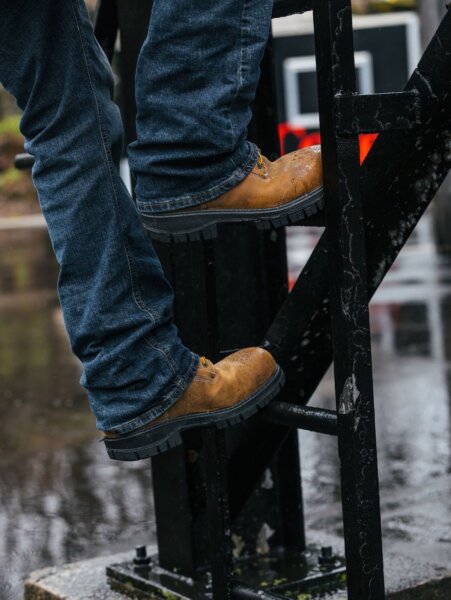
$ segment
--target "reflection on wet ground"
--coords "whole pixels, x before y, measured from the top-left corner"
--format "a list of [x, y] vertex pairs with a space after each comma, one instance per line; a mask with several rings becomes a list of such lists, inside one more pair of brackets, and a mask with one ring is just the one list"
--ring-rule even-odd
[[[21, 599], [23, 576], [35, 568], [128, 549], [139, 542], [152, 542], [156, 539], [148, 464], [117, 464], [108, 461], [102, 448], [83, 391], [78, 382], [80, 371], [77, 361], [71, 355], [55, 293], [57, 270], [45, 229], [0, 231], [0, 405], [2, 417], [0, 424], [0, 595], [3, 600]], [[430, 218], [427, 214], [371, 305], [382, 502], [391, 515], [384, 523], [386, 546], [431, 535], [451, 549], [451, 528], [434, 532], [435, 515], [416, 519], [414, 527], [400, 508], [414, 495], [434, 494], [442, 497], [440, 518], [451, 523], [451, 500], [447, 488], [450, 482], [450, 370], [448, 366], [451, 349], [451, 260], [436, 256], [430, 232]], [[338, 465], [335, 439], [308, 433], [302, 433], [302, 461], [307, 524], [310, 529], [325, 526], [340, 530]], [[318, 230], [290, 230], [289, 238], [291, 271], [294, 275], [305, 261], [318, 235]], [[333, 382], [330, 374], [319, 388], [312, 403], [333, 408]]]
[[138, 542], [155, 541], [149, 464], [121, 465], [108, 461], [103, 449], [98, 443], [98, 436], [83, 390], [79, 384], [80, 366], [71, 354], [55, 292], [57, 269], [46, 230], [0, 231], [0, 408], [2, 417], [0, 425], [0, 600], [17, 600], [22, 597], [23, 577], [33, 569], [129, 548], [132, 539]]

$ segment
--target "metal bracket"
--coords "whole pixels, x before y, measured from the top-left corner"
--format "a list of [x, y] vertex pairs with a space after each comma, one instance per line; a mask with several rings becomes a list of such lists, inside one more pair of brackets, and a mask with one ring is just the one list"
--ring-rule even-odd
[[374, 94], [368, 95], [355, 95], [347, 94], [335, 96], [335, 109], [337, 118], [336, 125], [336, 130], [339, 135], [348, 136], [363, 133], [375, 133], [398, 130], [415, 129], [421, 125], [421, 107], [419, 93], [415, 90], [402, 92]]
[[[309, 547], [306, 553], [289, 554], [277, 551], [269, 555], [251, 557], [235, 561], [230, 586], [229, 598], [248, 600], [273, 600], [296, 597], [308, 592], [310, 599], [324, 597], [324, 595], [341, 591], [345, 588], [346, 571], [343, 560], [332, 553], [330, 547], [317, 548]], [[198, 572], [195, 578], [186, 577], [175, 571], [162, 568], [158, 563], [158, 556], [152, 556], [146, 565], [129, 562], [107, 567], [107, 576], [110, 586], [119, 592], [133, 593], [133, 597], [142, 600], [153, 598], [170, 598], [174, 600], [217, 600], [218, 594], [214, 589], [211, 574], [207, 571]]]

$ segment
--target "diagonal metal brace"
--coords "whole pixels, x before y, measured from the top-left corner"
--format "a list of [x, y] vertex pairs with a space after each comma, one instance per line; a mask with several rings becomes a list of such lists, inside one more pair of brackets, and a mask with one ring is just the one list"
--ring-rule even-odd
[[348, 94], [335, 96], [335, 106], [337, 118], [336, 127], [337, 134], [345, 136], [363, 133], [376, 133], [397, 130], [404, 130], [415, 129], [421, 125], [421, 105], [419, 93], [415, 90], [401, 92], [366, 95], [354, 95]]

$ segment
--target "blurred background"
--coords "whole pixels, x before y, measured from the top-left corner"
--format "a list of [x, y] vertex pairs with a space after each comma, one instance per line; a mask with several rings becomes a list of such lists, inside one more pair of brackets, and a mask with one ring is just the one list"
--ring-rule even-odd
[[[34, 569], [128, 549], [137, 544], [156, 541], [149, 463], [117, 464], [106, 459], [84, 392], [78, 382], [82, 370], [70, 350], [56, 293], [58, 270], [29, 173], [13, 169], [14, 154], [23, 151], [23, 140], [19, 132], [19, 115], [13, 99], [0, 87], [0, 410], [0, 599], [21, 599], [24, 577]], [[449, 532], [436, 532], [438, 546], [451, 548], [451, 409], [450, 357], [451, 351], [451, 197], [449, 181], [443, 185], [431, 209], [425, 215], [371, 305], [382, 502], [396, 508], [396, 502], [427, 489], [440, 498], [441, 521], [449, 522]], [[387, 91], [401, 89], [444, 13], [444, 3], [433, 0], [355, 0], [356, 58], [360, 91]], [[318, 142], [311, 21], [301, 16], [274, 22], [276, 72], [279, 100], [279, 134], [282, 152]], [[340, 532], [341, 522], [335, 516], [339, 505], [339, 484], [335, 440], [302, 431], [301, 444], [307, 531], [324, 526]], [[294, 281], [322, 232], [317, 228], [289, 228], [288, 237], [290, 280]], [[423, 530], [415, 525], [414, 531], [400, 511], [400, 516], [384, 523], [385, 543], [390, 547], [434, 533], [434, 517], [430, 515]], [[330, 373], [317, 392], [312, 404], [332, 408], [334, 404], [333, 381]], [[374, 140], [369, 137], [361, 140], [362, 159]]]

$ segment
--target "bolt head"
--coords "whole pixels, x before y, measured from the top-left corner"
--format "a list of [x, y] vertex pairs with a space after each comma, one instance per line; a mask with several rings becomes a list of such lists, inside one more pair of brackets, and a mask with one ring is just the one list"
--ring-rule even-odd
[[335, 556], [334, 556], [332, 547], [330, 546], [326, 546], [328, 547], [322, 547], [321, 550], [321, 555], [318, 557], [318, 561], [320, 565], [330, 565], [334, 564], [335, 560]]
[[147, 549], [145, 545], [143, 546], [137, 546], [135, 549], [135, 557], [133, 561], [134, 565], [139, 566], [147, 566], [150, 564], [151, 560], [150, 556], [147, 555]]

